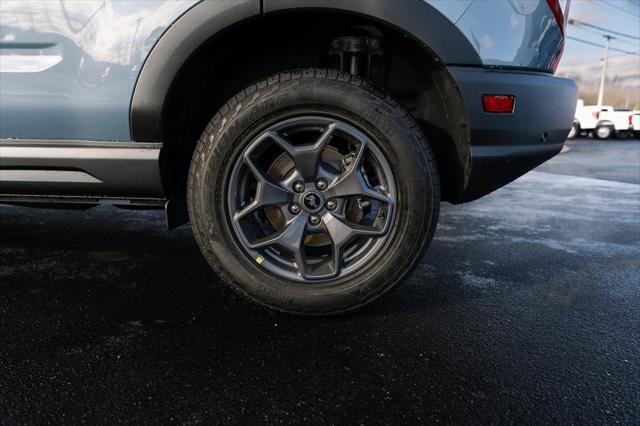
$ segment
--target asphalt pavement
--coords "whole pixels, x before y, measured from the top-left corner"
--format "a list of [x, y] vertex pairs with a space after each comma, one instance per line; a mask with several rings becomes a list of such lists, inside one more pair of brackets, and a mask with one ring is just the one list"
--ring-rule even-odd
[[640, 141], [598, 142], [578, 139], [569, 143], [571, 150], [484, 199], [462, 206], [444, 205], [440, 224], [428, 255], [404, 285], [380, 302], [345, 317], [307, 319], [275, 314], [245, 302], [220, 285], [201, 256], [188, 226], [166, 232], [162, 213], [120, 210], [106, 205], [87, 211], [42, 210], [0, 205], [0, 424], [27, 423], [316, 423], [331, 424], [424, 423], [640, 423]]

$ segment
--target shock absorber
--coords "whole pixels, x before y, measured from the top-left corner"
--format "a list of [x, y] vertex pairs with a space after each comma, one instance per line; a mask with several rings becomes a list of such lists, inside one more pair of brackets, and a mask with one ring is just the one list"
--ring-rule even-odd
[[331, 45], [330, 56], [337, 58], [340, 71], [363, 77], [364, 78], [380, 85], [383, 80], [383, 72], [382, 59], [384, 55], [381, 38], [369, 35], [361, 36], [345, 36], [333, 39]]

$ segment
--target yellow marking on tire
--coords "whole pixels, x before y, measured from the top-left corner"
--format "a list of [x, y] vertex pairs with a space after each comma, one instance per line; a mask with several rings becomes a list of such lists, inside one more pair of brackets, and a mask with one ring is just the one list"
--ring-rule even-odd
[[264, 258], [263, 256], [259, 256], [256, 258], [256, 262], [260, 265], [264, 262]]

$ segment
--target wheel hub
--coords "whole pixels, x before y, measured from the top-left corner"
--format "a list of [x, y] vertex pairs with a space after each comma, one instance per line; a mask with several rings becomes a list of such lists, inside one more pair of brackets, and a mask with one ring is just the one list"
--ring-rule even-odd
[[312, 190], [302, 193], [301, 200], [301, 204], [304, 210], [309, 213], [316, 213], [321, 210], [324, 204], [324, 198], [320, 192]]

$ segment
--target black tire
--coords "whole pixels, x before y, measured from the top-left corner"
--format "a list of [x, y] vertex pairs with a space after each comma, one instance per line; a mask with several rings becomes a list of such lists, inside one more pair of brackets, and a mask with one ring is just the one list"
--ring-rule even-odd
[[578, 136], [580, 135], [581, 129], [579, 123], [574, 121], [567, 137], [567, 139], [573, 139]]
[[[259, 303], [280, 311], [298, 314], [336, 314], [356, 309], [376, 299], [397, 286], [416, 265], [432, 239], [438, 219], [440, 200], [440, 185], [435, 159], [423, 133], [413, 118], [394, 100], [357, 77], [330, 70], [308, 69], [281, 73], [251, 85], [231, 99], [210, 121], [197, 144], [193, 157], [188, 180], [188, 206], [195, 237], [207, 261], [226, 283], [240, 293]], [[375, 258], [347, 276], [326, 280], [319, 285], [285, 279], [266, 270], [247, 254], [230, 222], [227, 195], [231, 172], [240, 154], [260, 130], [279, 120], [311, 113], [336, 116], [367, 134], [385, 155], [393, 172], [397, 190], [397, 208], [389, 236]]]

